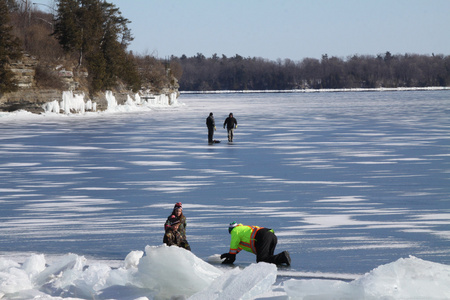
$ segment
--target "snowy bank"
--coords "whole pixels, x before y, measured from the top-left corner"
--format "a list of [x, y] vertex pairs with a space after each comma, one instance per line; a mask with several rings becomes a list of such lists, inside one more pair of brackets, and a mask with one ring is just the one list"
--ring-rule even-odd
[[22, 264], [13, 259], [0, 257], [0, 299], [141, 299], [190, 299], [195, 300], [230, 299], [291, 299], [450, 299], [450, 266], [426, 261], [413, 257], [398, 260], [392, 263], [381, 266], [351, 282], [331, 280], [310, 279], [306, 280], [290, 279], [283, 282], [279, 285], [275, 283], [278, 271], [275, 265], [264, 263], [252, 264], [244, 269], [216, 267], [202, 260], [189, 251], [176, 247], [159, 246], [147, 246], [145, 251], [133, 251], [129, 253], [123, 262], [116, 266], [106, 262], [90, 262], [85, 258], [72, 253], [49, 261], [41, 254], [30, 255]]
[[206, 91], [180, 91], [181, 94], [225, 94], [242, 93], [246, 94], [257, 93], [312, 93], [347, 92], [372, 92], [395, 91], [429, 91], [446, 90], [450, 90], [450, 87], [407, 87], [389, 88], [385, 88], [382, 87], [378, 88], [351, 88], [329, 89], [305, 89], [283, 90], [228, 90]]

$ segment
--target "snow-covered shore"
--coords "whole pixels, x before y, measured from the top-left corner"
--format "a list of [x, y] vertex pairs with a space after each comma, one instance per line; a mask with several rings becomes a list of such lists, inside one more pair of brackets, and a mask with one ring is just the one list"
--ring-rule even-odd
[[449, 90], [450, 87], [401, 87], [397, 88], [365, 88], [331, 89], [305, 89], [283, 90], [229, 90], [207, 91], [180, 91], [181, 94], [221, 94], [244, 93], [314, 93], [337, 92], [372, 92], [395, 91], [426, 91]]

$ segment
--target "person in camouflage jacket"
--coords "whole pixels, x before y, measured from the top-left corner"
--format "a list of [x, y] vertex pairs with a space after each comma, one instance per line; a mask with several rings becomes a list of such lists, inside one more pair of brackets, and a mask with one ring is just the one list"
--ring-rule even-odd
[[185, 239], [182, 236], [179, 231], [179, 228], [181, 223], [176, 216], [172, 215], [168, 220], [170, 224], [166, 227], [165, 234], [163, 238], [163, 244], [164, 242], [167, 246], [171, 246], [174, 245], [185, 249], [190, 251], [191, 250], [189, 245]]
[[190, 247], [186, 237], [186, 227], [187, 225], [186, 218], [183, 213], [182, 204], [181, 202], [177, 202], [174, 206], [172, 213], [167, 219], [164, 226], [165, 231], [169, 226], [170, 228], [170, 223], [169, 219], [173, 216], [174, 216], [180, 221], [180, 225], [179, 226], [178, 231], [181, 235], [181, 236], [184, 240], [186, 245], [186, 249], [190, 249]]

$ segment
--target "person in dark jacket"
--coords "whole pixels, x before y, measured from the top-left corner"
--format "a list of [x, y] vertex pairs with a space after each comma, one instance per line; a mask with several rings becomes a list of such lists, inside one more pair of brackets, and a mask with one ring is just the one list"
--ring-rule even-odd
[[181, 202], [177, 202], [174, 206], [173, 210], [171, 214], [167, 219], [164, 226], [165, 231], [169, 226], [170, 228], [170, 218], [174, 216], [180, 221], [180, 225], [179, 226], [178, 231], [181, 235], [181, 236], [184, 240], [186, 249], [191, 250], [190, 247], [189, 243], [187, 242], [186, 233], [186, 228], [187, 224], [186, 219], [182, 211], [182, 204]]
[[164, 243], [168, 246], [173, 246], [173, 245], [190, 250], [190, 248], [185, 239], [183, 238], [178, 230], [181, 223], [179, 219], [173, 215], [173, 216], [169, 217], [169, 225], [166, 227], [165, 234], [163, 238], [163, 243]]
[[213, 138], [214, 132], [216, 129], [214, 117], [212, 112], [211, 111], [209, 115], [206, 119], [206, 125], [208, 129], [208, 142], [209, 144], [213, 144], [214, 142]]
[[223, 126], [224, 129], [226, 125], [226, 127], [228, 132], [228, 142], [233, 142], [234, 130], [236, 127], [237, 129], [237, 120], [233, 117], [233, 113], [230, 113], [228, 117], [225, 120]]

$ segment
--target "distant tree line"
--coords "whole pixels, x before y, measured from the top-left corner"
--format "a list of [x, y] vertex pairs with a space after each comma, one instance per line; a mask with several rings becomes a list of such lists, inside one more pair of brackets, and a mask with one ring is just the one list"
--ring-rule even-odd
[[389, 52], [375, 56], [365, 55], [354, 55], [345, 59], [323, 55], [321, 59], [306, 58], [299, 62], [288, 59], [273, 61], [261, 58], [245, 58], [239, 55], [227, 57], [223, 54], [221, 58], [216, 54], [209, 58], [200, 53], [192, 57], [172, 57], [170, 62], [180, 64], [183, 70], [183, 76], [179, 79], [180, 90], [193, 91], [224, 90], [279, 90], [302, 89], [308, 88], [315, 89], [364, 88], [446, 86], [450, 85], [450, 56], [438, 55], [421, 55], [415, 54], [393, 55]]

